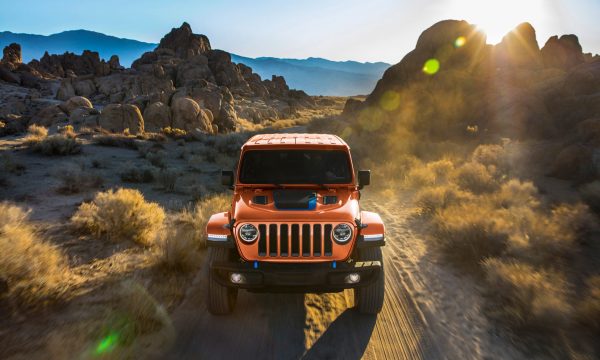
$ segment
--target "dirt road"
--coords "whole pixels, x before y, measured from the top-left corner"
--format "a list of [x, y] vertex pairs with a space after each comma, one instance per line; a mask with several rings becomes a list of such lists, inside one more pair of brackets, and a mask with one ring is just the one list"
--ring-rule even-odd
[[[386, 295], [384, 309], [377, 317], [361, 315], [354, 311], [352, 292], [319, 295], [275, 294], [255, 294], [240, 292], [236, 309], [232, 315], [224, 317], [211, 316], [206, 310], [205, 297], [206, 279], [199, 275], [185, 302], [174, 314], [173, 318], [177, 331], [177, 338], [171, 352], [174, 357], [188, 359], [220, 359], [233, 358], [260, 359], [402, 359], [479, 358], [488, 353], [510, 358], [516, 356], [504, 353], [505, 349], [494, 340], [487, 339], [485, 321], [479, 314], [476, 299], [468, 299], [462, 292], [473, 292], [457, 280], [438, 273], [435, 262], [429, 258], [422, 242], [412, 234], [407, 219], [409, 210], [403, 204], [380, 206], [386, 202], [364, 201], [363, 207], [380, 213], [386, 222], [387, 244], [383, 251], [386, 264]], [[462, 301], [472, 301], [467, 306]]]

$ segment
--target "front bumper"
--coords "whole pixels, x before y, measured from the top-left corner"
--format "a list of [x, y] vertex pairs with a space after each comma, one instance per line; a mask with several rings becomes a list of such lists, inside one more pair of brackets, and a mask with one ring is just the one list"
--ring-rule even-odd
[[[256, 292], [336, 292], [346, 289], [366, 286], [376, 281], [381, 270], [381, 263], [377, 261], [370, 261], [366, 262], [355, 262], [349, 263], [345, 262], [335, 263], [331, 262], [315, 263], [302, 263], [284, 264], [280, 263], [226, 262], [215, 262], [210, 265], [211, 277], [223, 286], [240, 288]], [[233, 283], [230, 278], [233, 273], [242, 275], [244, 281], [239, 283]], [[351, 273], [360, 275], [360, 280], [354, 283], [348, 283], [347, 278]]]

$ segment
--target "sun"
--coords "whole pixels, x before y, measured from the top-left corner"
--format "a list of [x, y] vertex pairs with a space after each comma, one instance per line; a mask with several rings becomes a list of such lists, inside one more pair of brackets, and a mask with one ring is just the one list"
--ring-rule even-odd
[[503, 36], [522, 22], [529, 22], [535, 25], [544, 21], [547, 11], [544, 4], [544, 0], [509, 0], [497, 1], [481, 0], [477, 1], [457, 0], [450, 0], [448, 4], [447, 12], [452, 18], [463, 19], [478, 26], [478, 28], [486, 34], [488, 43], [495, 44], [501, 41]]

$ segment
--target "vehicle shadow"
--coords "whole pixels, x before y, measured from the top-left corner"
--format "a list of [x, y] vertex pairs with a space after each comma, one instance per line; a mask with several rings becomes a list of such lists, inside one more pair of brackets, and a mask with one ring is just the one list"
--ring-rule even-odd
[[349, 360], [362, 358], [375, 327], [377, 315], [364, 315], [359, 313], [353, 309], [347, 309], [335, 320], [331, 323], [327, 329], [302, 358], [305, 359], [344, 359]]

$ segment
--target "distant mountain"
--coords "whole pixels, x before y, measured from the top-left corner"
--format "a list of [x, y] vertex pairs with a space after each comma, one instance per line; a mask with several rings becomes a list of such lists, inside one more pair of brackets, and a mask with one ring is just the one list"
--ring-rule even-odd
[[[284, 77], [291, 88], [301, 89], [312, 95], [332, 95], [343, 96], [367, 94], [373, 90], [377, 81], [390, 65], [382, 62], [372, 63], [362, 63], [354, 61], [333, 61], [320, 58], [294, 59], [285, 59], [269, 57], [250, 58], [232, 54], [232, 61], [249, 66], [263, 78], [270, 79], [272, 75], [279, 75]], [[51, 54], [61, 54], [67, 51], [81, 54], [85, 49], [99, 52], [101, 58], [108, 59], [115, 54], [119, 56], [121, 65], [129, 67], [133, 61], [141, 56], [144, 52], [153, 50], [157, 44], [115, 37], [96, 32], [85, 30], [72, 30], [46, 36], [41, 35], [14, 33], [8, 31], [0, 32], [0, 48], [14, 42], [21, 44], [24, 62], [28, 62], [34, 59], [40, 59], [46, 50]]]
[[101, 58], [108, 59], [115, 54], [119, 56], [121, 65], [129, 67], [134, 60], [140, 57], [144, 52], [153, 50], [157, 44], [143, 42], [134, 40], [115, 37], [96, 32], [85, 30], [72, 30], [46, 36], [41, 35], [14, 33], [6, 31], [0, 33], [0, 45], [2, 48], [7, 45], [14, 42], [18, 43], [22, 46], [23, 61], [28, 62], [33, 59], [40, 59], [46, 50], [51, 54], [61, 54], [67, 51], [80, 54], [85, 50], [97, 51]]
[[363, 63], [352, 61], [337, 62], [319, 58], [297, 59], [285, 59], [269, 57], [250, 58], [232, 54], [232, 60], [249, 66], [264, 78], [269, 78], [274, 74], [283, 76], [291, 87], [301, 89], [312, 95], [331, 95], [346, 96], [370, 93], [374, 88], [377, 81], [390, 65], [382, 62], [372, 63]]

